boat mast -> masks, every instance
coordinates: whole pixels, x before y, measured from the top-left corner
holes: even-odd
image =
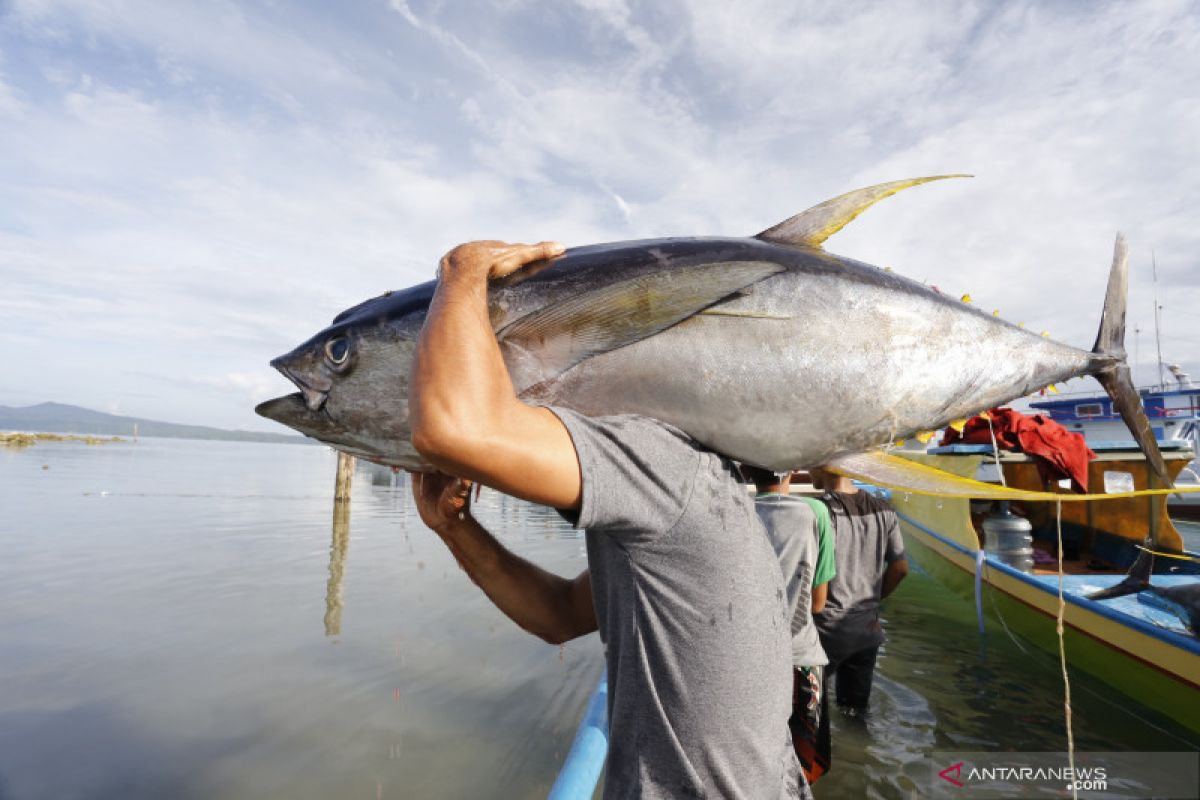
[[[1161,353],[1160,322],[1160,316],[1161,306],[1158,301],[1157,290],[1157,275],[1155,254],[1152,248],[1152,261],[1154,309],[1155,331],[1158,366],[1159,391],[1165,391],[1163,371],[1163,363]]]
[[[1134,329],[1134,358],[1131,367],[1131,378],[1135,387],[1138,385],[1136,371],[1139,363],[1140,343],[1140,324],[1135,322]]]

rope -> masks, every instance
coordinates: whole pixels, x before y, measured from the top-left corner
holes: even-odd
[[[1154,556],[1164,557],[1200,563],[1200,558],[1185,554],[1176,554],[1163,552],[1155,550],[1139,545],[1133,545],[1138,549],[1146,552]]]
[[[1056,631],[1058,639],[1061,669],[1064,687],[1064,704],[1069,764],[1073,779],[1075,774],[1074,741],[1073,734],[1070,683],[1067,668],[1064,634],[1064,617],[1065,613],[1063,551],[1061,519],[1061,501],[1056,501],[1057,554],[1058,562],[1058,606],[1056,620]],[[1078,800],[1078,792],[1075,781],[1071,780],[1072,800]]]
[[[1095,701],[1099,701],[1121,713],[1129,715],[1143,724],[1166,736],[1170,737],[1189,747],[1194,743],[1175,732],[1162,727],[1149,719],[1137,713],[1134,706],[1116,701],[1109,695],[1093,689],[1086,682],[1078,686]],[[1028,649],[1022,644],[1019,637],[1011,631],[995,598],[998,591],[989,577],[985,577],[988,588],[987,595],[992,612],[1000,623],[1007,637],[1014,646],[1042,668],[1050,669],[1050,654],[1036,648]],[[985,568],[990,576],[990,566],[985,561]]]
[[[1000,458],[997,440],[994,431],[992,420],[990,414],[986,414],[986,418],[990,433],[994,459],[999,473],[1000,482],[1003,487],[1007,488],[1006,481],[1003,468],[1000,465]]]

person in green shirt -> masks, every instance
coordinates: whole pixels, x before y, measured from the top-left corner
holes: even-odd
[[[820,724],[823,670],[828,661],[819,639],[813,618],[825,605],[829,581],[836,575],[834,542],[828,509],[817,499],[790,495],[790,474],[779,475],[757,467],[742,464],[742,472],[756,487],[755,508],[780,562],[792,626],[793,676],[793,709],[789,723],[797,756],[810,784],[829,769],[831,754],[829,728]]]

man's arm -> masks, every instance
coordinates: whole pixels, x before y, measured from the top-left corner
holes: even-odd
[[[882,579],[881,594],[881,599],[888,597],[908,574],[908,566],[906,558],[901,558],[888,564]]]
[[[414,497],[423,521],[441,537],[460,565],[496,606],[523,629],[552,644],[559,644],[597,630],[589,570],[569,580],[548,572],[508,551],[469,514],[470,484],[441,474],[419,473],[411,475]]]
[[[882,515],[886,528],[886,542],[885,559],[887,566],[882,579],[881,592],[881,599],[888,597],[908,574],[908,566],[904,550],[903,540],[896,514],[888,504],[884,503],[886,509]]]
[[[487,280],[502,277],[529,263],[562,254],[564,248],[559,244],[509,245],[498,242],[479,242],[458,246],[443,258],[438,285],[417,346],[410,379],[410,409],[413,445],[421,455],[443,472],[479,482],[510,495],[562,509],[580,508],[582,481],[576,450],[565,425],[548,409],[531,407],[517,399],[488,316]]]
[[[815,614],[820,613],[825,607],[828,595],[828,581],[818,586],[813,586],[811,592],[810,613]]]

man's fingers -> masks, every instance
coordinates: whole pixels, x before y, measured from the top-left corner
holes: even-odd
[[[500,278],[513,272],[532,262],[554,258],[565,252],[565,246],[560,243],[551,241],[544,241],[533,245],[523,244],[510,245],[497,249],[497,255],[489,271],[489,278]]]
[[[482,240],[459,245],[448,252],[440,261],[439,276],[449,271],[474,273],[481,272],[494,279],[507,275],[532,262],[553,258],[565,252],[565,248],[561,243],[546,241],[535,244],[510,244],[494,240]]]

